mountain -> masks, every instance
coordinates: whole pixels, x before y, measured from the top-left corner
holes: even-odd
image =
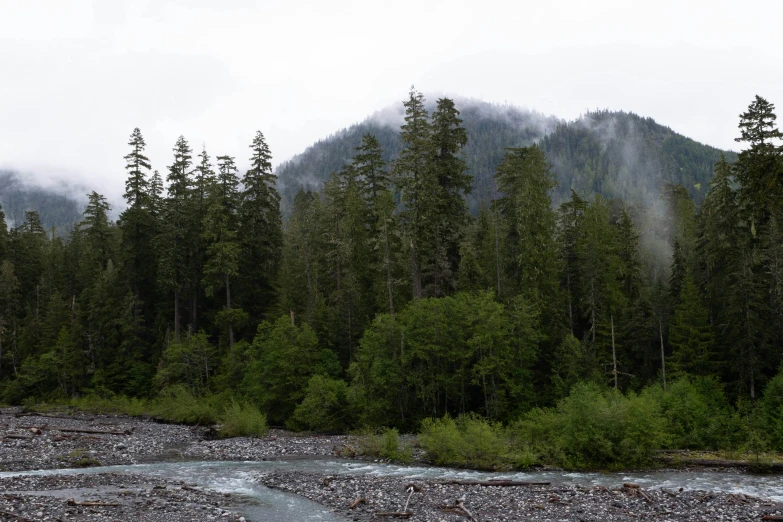
[[[32,210],[39,212],[43,226],[48,230],[54,227],[57,231],[64,232],[71,230],[74,224],[81,221],[84,204],[58,190],[33,186],[25,183],[21,180],[20,175],[14,172],[0,170],[0,200],[8,227],[25,221],[25,211]]]
[[[539,144],[547,156],[560,183],[553,196],[556,204],[567,199],[572,188],[586,197],[598,193],[608,198],[648,202],[654,200],[665,183],[683,184],[698,204],[703,197],[721,151],[683,136],[651,119],[624,112],[599,111],[587,113],[575,121],[568,122],[511,106],[494,104],[473,100],[456,99],[468,136],[468,144],[463,150],[469,171],[474,180],[472,193],[467,198],[474,213],[481,203],[497,196],[493,175],[507,148]],[[398,130],[403,121],[403,107],[389,108],[318,142],[276,169],[284,210],[288,209],[298,189],[318,190],[329,175],[350,161],[364,134],[374,133],[383,147],[386,162],[396,158],[402,147]],[[730,162],[737,158],[734,152],[724,152]]]

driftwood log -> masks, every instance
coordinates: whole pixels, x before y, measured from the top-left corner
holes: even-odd
[[[91,501],[85,501],[79,502],[73,499],[68,499],[66,504],[70,506],[93,507],[117,507],[121,505],[120,503],[111,502]]]
[[[353,501],[349,507],[349,509],[354,509],[360,504],[366,503],[366,499],[364,498],[358,498],[354,501]]]
[[[457,507],[463,511],[468,517],[472,522],[478,522],[478,521],[470,511],[465,507],[464,502],[461,498],[457,502]]]
[[[411,512],[376,512],[375,515],[376,517],[391,518],[401,518],[406,519],[410,518],[414,514]]]
[[[112,430],[103,430],[85,429],[63,428],[55,428],[53,427],[49,429],[67,433],[75,433],[94,434],[117,435],[129,435],[132,433],[128,430],[124,431]]]
[[[439,482],[442,484],[449,485],[466,485],[489,486],[511,487],[520,486],[545,486],[552,484],[549,482],[537,482],[525,481],[503,480],[488,480],[484,481],[466,480],[450,480],[448,481]]]
[[[17,514],[16,513],[0,510],[0,515],[5,516],[11,517],[24,522],[34,522],[33,520]]]

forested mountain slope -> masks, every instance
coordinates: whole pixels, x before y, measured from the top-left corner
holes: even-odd
[[[568,199],[572,187],[585,197],[597,193],[610,198],[616,197],[628,201],[649,201],[656,198],[664,183],[683,184],[697,203],[701,201],[721,151],[683,136],[649,118],[644,118],[631,113],[603,111],[589,113],[572,122],[567,122],[511,106],[500,106],[480,101],[457,99],[456,104],[468,136],[468,144],[462,151],[473,180],[473,191],[468,197],[469,208],[475,213],[481,202],[498,197],[493,176],[507,148],[527,146],[539,141],[560,183],[552,196],[556,205]],[[373,133],[380,143],[387,163],[397,157],[402,147],[398,129],[402,121],[402,106],[380,112],[311,146],[301,154],[280,165],[276,172],[284,210],[288,210],[298,189],[319,190],[330,174],[350,162],[364,134]],[[727,152],[727,159],[734,162],[735,153]]]
[[[60,232],[65,232],[71,230],[74,224],[81,220],[83,203],[68,196],[59,191],[24,184],[16,172],[0,170],[0,202],[9,224],[25,222],[25,212],[29,210],[38,211],[42,224],[47,231],[53,227]]]

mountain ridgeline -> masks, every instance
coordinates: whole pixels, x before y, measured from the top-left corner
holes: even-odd
[[[681,135],[649,118],[641,117],[632,113],[605,111],[590,112],[571,123],[511,106],[494,104],[473,100],[456,100],[468,139],[461,152],[473,181],[472,191],[467,197],[469,208],[475,215],[482,203],[499,198],[494,177],[507,149],[538,143],[552,165],[558,184],[553,193],[553,203],[557,205],[568,199],[572,189],[587,198],[597,194],[630,202],[649,203],[657,198],[665,184],[683,185],[697,204],[702,200],[713,174],[713,166],[720,158],[721,151]],[[319,191],[332,172],[338,171],[352,159],[365,133],[374,134],[383,149],[385,162],[396,159],[403,147],[399,132],[402,121],[402,105],[398,110],[390,108],[318,142],[276,169],[284,213],[289,213],[296,192],[300,189]],[[736,153],[724,152],[729,163],[736,160]]]
[[[0,203],[6,216],[6,220],[12,224],[25,222],[26,212],[32,210],[39,213],[42,225],[48,230],[54,229],[60,233],[64,233],[71,230],[75,224],[81,220],[83,203],[54,190],[26,184],[20,179],[20,175],[14,172],[0,170]]]

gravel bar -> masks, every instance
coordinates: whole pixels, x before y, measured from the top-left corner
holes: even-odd
[[[392,514],[410,513],[406,520],[427,522],[454,521],[492,521],[559,521],[563,520],[604,522],[649,520],[668,521],[732,521],[761,520],[765,516],[783,516],[783,505],[748,496],[694,491],[671,491],[653,488],[644,490],[633,484],[611,489],[605,487],[553,486],[515,486],[509,487],[447,484],[442,481],[411,480],[363,475],[325,475],[277,471],[259,475],[259,482],[269,487],[297,494],[324,505],[354,521],[399,520],[403,518]]]

